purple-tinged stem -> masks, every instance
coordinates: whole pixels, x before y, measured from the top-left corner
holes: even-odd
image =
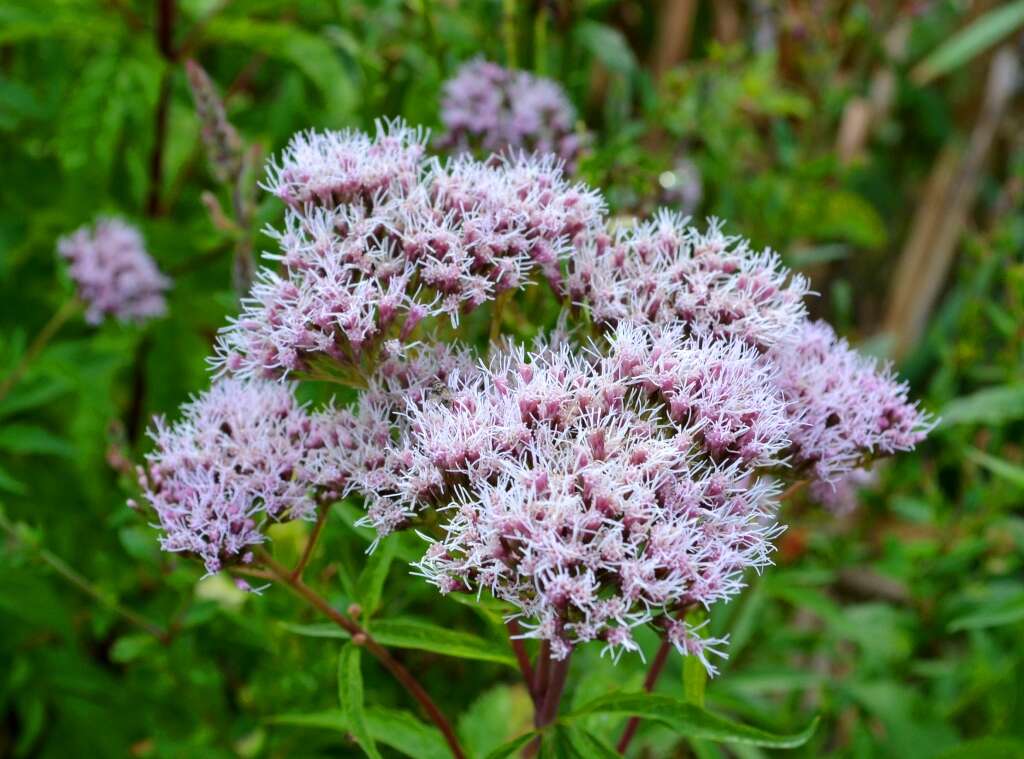
[[[418,702],[443,735],[455,759],[465,759],[465,755],[449,722],[417,679],[360,625],[348,616],[333,608],[325,599],[310,588],[299,578],[292,576],[292,572],[277,562],[263,549],[258,549],[258,556],[275,580],[283,584],[352,636],[353,640],[367,649],[407,690]]]
[[[534,675],[524,643],[520,636],[521,630],[516,620],[511,619],[506,622],[510,643],[515,655],[527,689],[534,703],[536,709],[538,697],[535,690]]]
[[[645,679],[643,688],[647,692],[651,692],[663,670],[672,646],[667,638],[662,641]],[[634,716],[630,718],[616,747],[619,754],[624,754],[632,740],[637,730],[640,721],[639,717]]]

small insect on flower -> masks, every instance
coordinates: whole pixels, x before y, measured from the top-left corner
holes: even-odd
[[[483,59],[476,59],[462,65],[453,77],[444,84],[440,117],[445,129],[438,142],[441,147],[461,152],[499,153],[523,150],[540,154],[553,154],[564,162],[568,172],[572,172],[586,136],[575,131],[576,113],[567,95],[558,82],[523,71],[509,70]]]
[[[125,322],[141,322],[165,313],[166,305],[164,294],[172,282],[159,271],[154,261],[146,251],[141,233],[134,227],[117,218],[104,218],[97,221],[94,227],[84,226],[58,241],[58,254],[69,262],[69,273],[76,286],[78,296],[86,305],[85,319],[91,324],[98,324],[108,315]]]
[[[316,510],[315,489],[324,482],[323,439],[318,418],[296,403],[291,385],[259,381],[223,379],[182,407],[181,419],[172,425],[158,417],[149,433],[156,447],[147,456],[147,466],[139,468],[140,484],[146,499],[157,515],[163,550],[193,554],[201,559],[211,574],[228,564],[252,560],[248,549],[265,541],[263,531],[267,523],[314,518]]]

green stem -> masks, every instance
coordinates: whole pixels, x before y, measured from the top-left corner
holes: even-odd
[[[516,0],[503,0],[502,25],[506,56],[506,66],[510,69],[514,69],[518,68],[516,25],[517,17],[517,5]]]
[[[76,298],[72,298],[64,303],[51,317],[34,339],[18,364],[15,368],[0,385],[0,400],[2,400],[21,378],[30,365],[69,318],[79,310],[80,305]]]
[[[53,553],[32,542],[24,540],[4,513],[0,510],[0,527],[17,543],[34,551],[39,558],[69,583],[107,608],[146,632],[152,635],[164,645],[169,644],[171,637],[168,632],[139,614],[121,604]]]

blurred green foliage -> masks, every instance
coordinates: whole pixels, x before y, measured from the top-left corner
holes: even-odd
[[[662,30],[658,7],[640,2],[457,3],[453,0],[179,0],[6,0],[0,17],[0,374],[12,370],[39,329],[73,292],[53,253],[57,237],[104,212],[138,222],[160,267],[175,278],[168,317],[143,328],[69,322],[0,405],[0,489],[7,527],[0,550],[0,756],[315,757],[361,755],[354,739],[389,755],[442,756],[412,715],[414,704],[374,661],[361,662],[367,712],[354,716],[338,710],[339,641],[283,589],[252,596],[157,548],[154,531],[123,504],[135,492],[131,464],[146,450],[145,428],[152,413],[168,414],[207,382],[205,360],[216,330],[234,310],[229,259],[238,233],[213,225],[200,196],[209,191],[231,206],[207,168],[181,62],[197,58],[226,94],[229,118],[263,158],[279,150],[296,129],[368,126],[380,115],[436,126],[439,87],[459,63],[478,54],[530,68],[563,81],[596,139],[579,173],[604,190],[617,214],[645,213],[666,200],[662,178],[684,158],[697,168],[703,187],[697,215],[719,215],[759,245],[771,245],[810,275],[821,296],[812,307],[857,340],[879,333],[887,290],[925,180],[942,146],[963,140],[974,122],[988,46],[1017,32],[1014,9],[930,61],[926,86],[910,76],[910,69],[966,23],[961,3],[777,3],[765,28],[764,3],[698,3],[689,54],[656,77],[648,61]],[[1024,160],[1019,101],[1001,129],[940,303],[902,366],[919,398],[945,420],[919,451],[888,464],[853,514],[833,516],[797,497],[785,506],[778,564],[734,604],[711,615],[717,632],[731,632],[730,660],[703,695],[708,705],[751,724],[796,731],[820,714],[820,728],[797,755],[862,757],[1021,756],[1024,751]],[[493,610],[459,604],[406,577],[414,545],[395,535],[369,560],[353,503],[335,506],[310,575],[336,608],[361,603],[365,622],[406,641],[397,653],[436,696],[474,756],[483,756],[525,728],[531,714]],[[616,667],[589,648],[573,664],[570,707],[643,682],[643,663],[626,658]],[[637,756],[760,757],[767,750],[700,739],[682,742],[666,728],[646,721],[631,752]],[[868,95],[878,70],[888,72],[892,98],[849,161],[837,150],[837,134],[853,99]],[[308,527],[291,524],[276,531],[273,550],[283,562],[299,555]],[[680,697],[697,692],[674,656],[658,691]],[[613,743],[623,718],[596,713],[579,718],[593,735]],[[280,204],[262,195],[252,232],[281,217]],[[122,607],[170,632],[164,641],[128,623]],[[894,53],[884,34],[901,24],[907,33],[901,53]],[[424,620],[459,636],[410,634]],[[735,34],[719,28],[729,8],[738,14]],[[344,653],[340,667],[360,668],[359,657]]]

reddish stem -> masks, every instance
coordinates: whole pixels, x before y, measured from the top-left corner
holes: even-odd
[[[535,727],[539,730],[552,723],[557,715],[564,690],[569,668],[569,655],[561,660],[554,660],[548,659],[548,685],[542,694],[538,694],[538,698],[543,700],[541,704],[535,711],[534,720]],[[535,756],[540,749],[542,738],[538,735],[524,750],[523,755],[526,759]]]
[[[327,504],[320,504],[317,519],[301,556],[291,574],[292,579],[301,579],[304,570],[309,562],[325,523],[328,511]]]
[[[515,655],[524,680],[524,683],[534,702],[535,709],[537,705],[537,696],[534,686],[534,675],[525,646],[522,639],[520,638],[521,630],[516,620],[512,619],[506,622],[506,627],[508,631],[510,643]]]
[[[550,659],[550,644],[545,639],[541,644],[537,659],[536,668],[534,669],[533,688],[532,688],[535,698],[535,702],[541,702],[547,689],[549,673]]]
[[[277,581],[281,582],[353,637],[353,641],[359,641],[407,690],[419,703],[444,737],[455,759],[465,759],[465,755],[449,722],[416,678],[365,630],[361,625],[332,607],[326,600],[306,585],[300,578],[294,577],[290,571],[275,561],[266,551],[261,549],[259,553],[260,559]]]
[[[643,688],[647,692],[652,691],[666,663],[672,645],[667,638],[662,641],[645,679]],[[636,732],[640,721],[639,717],[633,716],[628,722],[616,748],[620,754],[624,754]]]

